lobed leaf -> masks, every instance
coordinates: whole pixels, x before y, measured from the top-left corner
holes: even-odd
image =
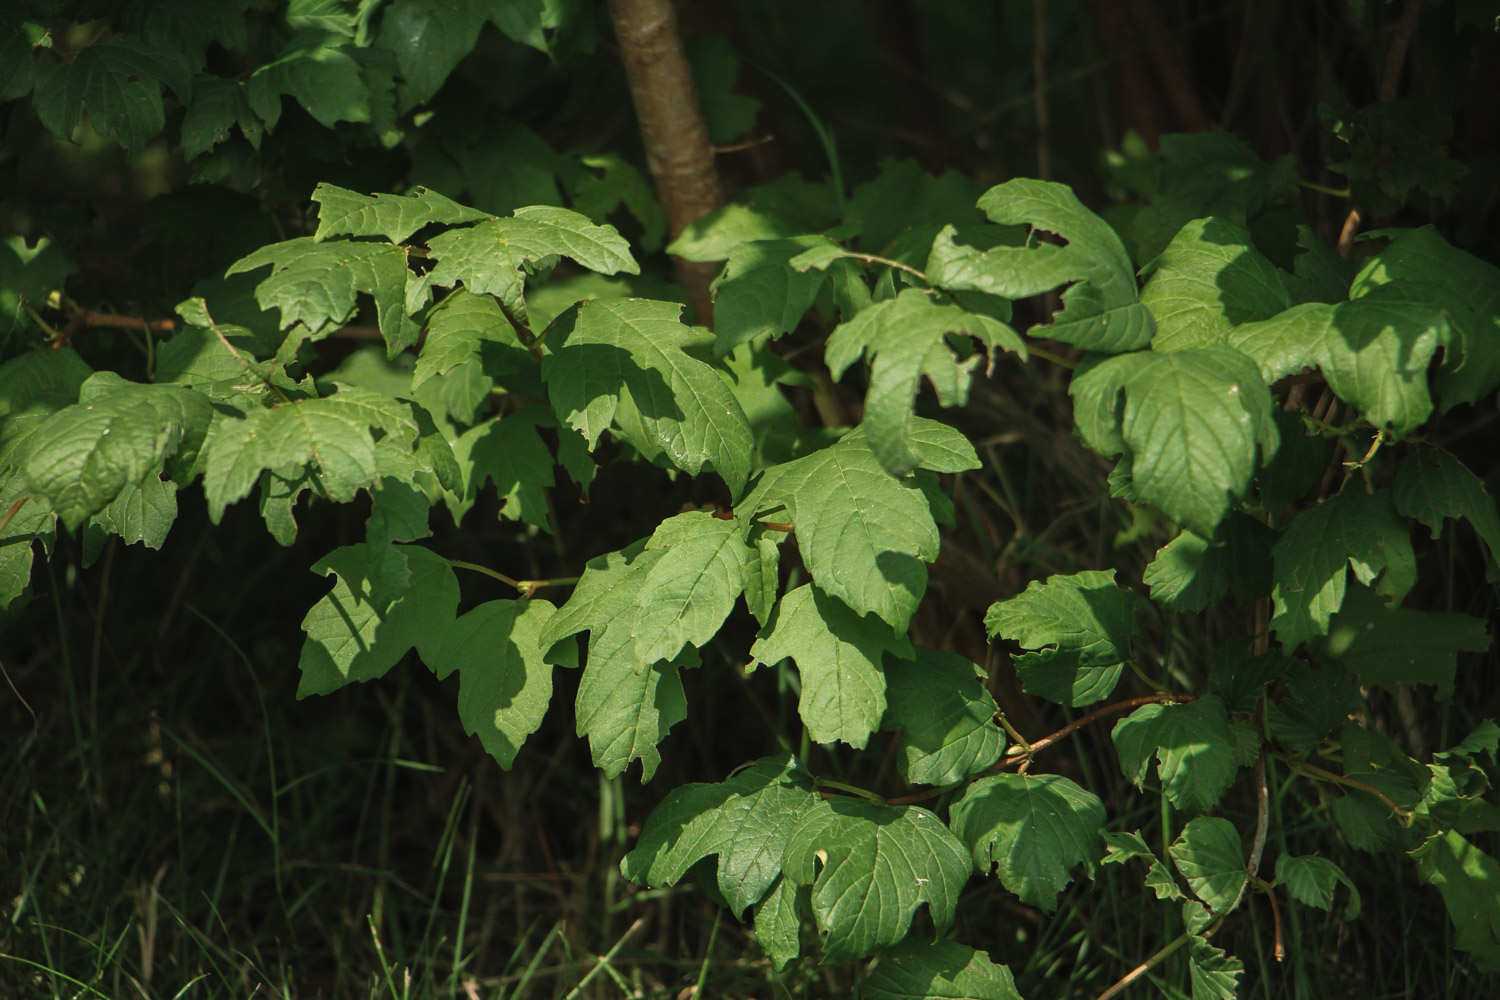
[[[1137,786],[1142,788],[1150,762],[1155,758],[1164,794],[1178,808],[1201,810],[1212,808],[1230,784],[1238,767],[1228,717],[1222,702],[1215,694],[1188,703],[1143,705],[1113,727],[1112,735],[1125,776]]]
[[[1231,822],[1219,817],[1198,817],[1189,821],[1167,851],[1193,892],[1216,914],[1227,912],[1239,898],[1249,880],[1245,865],[1246,861],[1239,834]]]
[[[383,237],[392,244],[400,244],[421,228],[433,224],[452,226],[489,219],[487,213],[457,203],[432,190],[419,186],[407,195],[381,193],[366,195],[326,182],[320,182],[313,191],[312,200],[319,205],[318,224],[313,240],[322,241],[334,236]],[[390,23],[395,8],[384,15],[383,28]]]
[[[1151,349],[1164,352],[1222,344],[1235,325],[1272,318],[1293,305],[1280,271],[1253,246],[1250,234],[1243,226],[1223,218],[1209,217],[1187,223],[1152,265],[1152,275],[1141,293],[1141,302],[1152,312],[1157,326]]]
[[[896,762],[908,782],[941,785],[954,783],[995,763],[1006,749],[1006,736],[994,720],[998,708],[984,685],[986,671],[963,656],[917,646],[914,660],[893,658],[883,664],[887,705],[882,728],[899,733],[900,755]]]
[[[1500,570],[1500,513],[1481,479],[1454,456],[1434,446],[1421,446],[1409,453],[1397,467],[1392,496],[1398,514],[1421,522],[1429,529],[1434,539],[1440,538],[1446,519],[1463,517],[1468,521],[1488,552],[1492,577]]]

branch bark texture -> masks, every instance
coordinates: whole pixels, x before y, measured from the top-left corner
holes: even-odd
[[[721,205],[722,200],[711,143],[700,110],[695,86],[683,49],[671,0],[609,0],[609,7],[639,123],[649,169],[668,218],[670,235],[675,237],[692,221]],[[718,269],[712,264],[675,260],[676,279],[687,289],[699,322],[711,323],[709,285]]]

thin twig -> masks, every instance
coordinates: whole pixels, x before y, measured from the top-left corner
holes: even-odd
[[[1155,953],[1103,992],[1098,995],[1097,1000],[1109,1000],[1122,992],[1131,985],[1189,941],[1192,935],[1188,932],[1184,932]]]
[[[576,576],[541,579],[516,579],[484,565],[455,559],[446,560],[452,568],[464,569],[491,577],[516,589],[523,598],[529,598],[540,588],[576,584],[580,578]]]
[[[30,498],[23,496],[15,501],[3,516],[0,516],[0,534],[3,534],[15,516]]]
[[[1413,814],[1412,810],[1402,807],[1389,796],[1378,788],[1361,780],[1341,775],[1307,763],[1290,759],[1283,759],[1293,771],[1308,777],[1358,789],[1374,796],[1405,823],[1409,822]]]

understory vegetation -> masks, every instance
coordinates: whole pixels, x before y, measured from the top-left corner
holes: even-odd
[[[1500,994],[1500,687],[1495,686],[1500,474],[1500,9],[1479,0],[872,2],[671,4],[668,0],[19,0],[0,9],[0,742],[0,997],[762,998],[1487,997]]]

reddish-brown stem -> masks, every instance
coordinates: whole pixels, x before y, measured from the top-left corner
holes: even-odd
[[[1274,891],[1269,891],[1265,894],[1270,904],[1273,920],[1273,956],[1278,963],[1283,962],[1285,958],[1285,950],[1281,918]]]
[[[24,505],[28,501],[29,497],[21,497],[13,503],[0,520],[0,534],[2,534],[19,511]]]
[[[1374,786],[1361,780],[1344,776],[1304,762],[1288,760],[1288,765],[1293,771],[1317,779],[1358,789],[1372,795],[1382,802],[1391,812],[1404,820],[1409,820],[1412,815],[1412,810],[1402,807],[1388,795]]]

